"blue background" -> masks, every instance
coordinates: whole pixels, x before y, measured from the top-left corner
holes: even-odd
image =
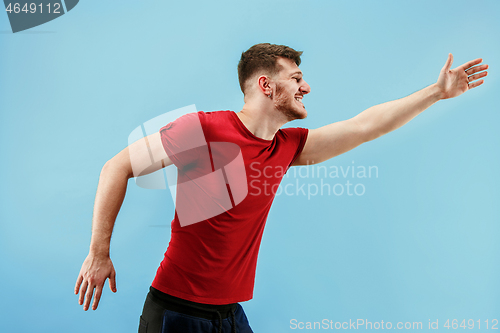
[[[485,330],[484,320],[500,319],[499,218],[499,116],[500,1],[234,1],[135,1],[105,2],[81,1],[73,10],[57,19],[24,32],[12,34],[6,13],[0,15],[0,144],[1,154],[0,241],[1,283],[0,312],[4,332],[136,332],[143,301],[169,241],[169,224],[175,210],[168,191],[141,189],[130,180],[127,195],[115,226],[110,252],[117,272],[117,294],[110,293],[107,283],[98,311],[84,312],[72,290],[88,249],[93,205],[100,170],[104,163],[127,145],[128,134],[140,124],[163,113],[194,103],[198,110],[242,109],[243,97],[238,85],[236,66],[242,51],[259,42],[284,44],[304,51],[302,69],[313,92],[304,98],[309,117],[288,125],[314,128],[351,117],[373,105],[408,95],[434,82],[450,51],[455,57],[453,68],[479,56],[491,66],[485,84],[455,99],[441,101],[402,128],[323,164],[327,166],[378,166],[378,178],[351,179],[351,183],[364,183],[365,195],[278,196],[271,211],[261,247],[253,300],[243,304],[255,332],[289,332],[291,318],[303,322],[326,319],[340,322],[361,319],[377,322],[422,322],[426,329],[429,321],[438,319],[441,331],[447,318],[482,320],[481,329]],[[285,182],[319,183],[319,179],[287,178]],[[345,183],[343,178],[325,181]]]

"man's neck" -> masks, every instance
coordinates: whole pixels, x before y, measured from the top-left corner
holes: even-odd
[[[272,140],[275,134],[282,126],[288,122],[285,116],[277,110],[263,107],[258,107],[245,103],[241,111],[236,113],[236,114],[247,129],[254,135],[259,138],[266,140]]]

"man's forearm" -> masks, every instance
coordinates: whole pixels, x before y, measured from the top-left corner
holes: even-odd
[[[106,163],[101,172],[100,176],[95,200],[92,227],[92,235],[90,249],[90,254],[109,256],[110,241],[115,221],[125,196],[128,180],[130,176],[125,172],[114,165],[113,160],[111,160]]]
[[[402,126],[408,122],[433,104],[441,99],[441,91],[435,83],[406,97],[396,100],[388,102],[371,107],[354,117],[356,121],[361,127],[366,136],[366,141],[370,141],[379,137]]]

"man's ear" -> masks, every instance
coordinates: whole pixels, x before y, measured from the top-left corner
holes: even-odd
[[[271,81],[271,80],[268,76],[262,75],[258,78],[258,82],[259,90],[267,96],[268,95],[272,92]]]

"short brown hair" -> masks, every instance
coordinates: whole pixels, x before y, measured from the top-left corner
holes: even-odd
[[[257,72],[262,70],[271,74],[277,74],[280,69],[277,63],[278,56],[279,57],[287,58],[293,61],[299,66],[301,62],[300,56],[302,55],[303,51],[297,51],[287,46],[267,43],[261,43],[252,46],[246,51],[242,53],[238,66],[238,74],[240,87],[243,93],[245,93],[245,84],[247,80]]]

